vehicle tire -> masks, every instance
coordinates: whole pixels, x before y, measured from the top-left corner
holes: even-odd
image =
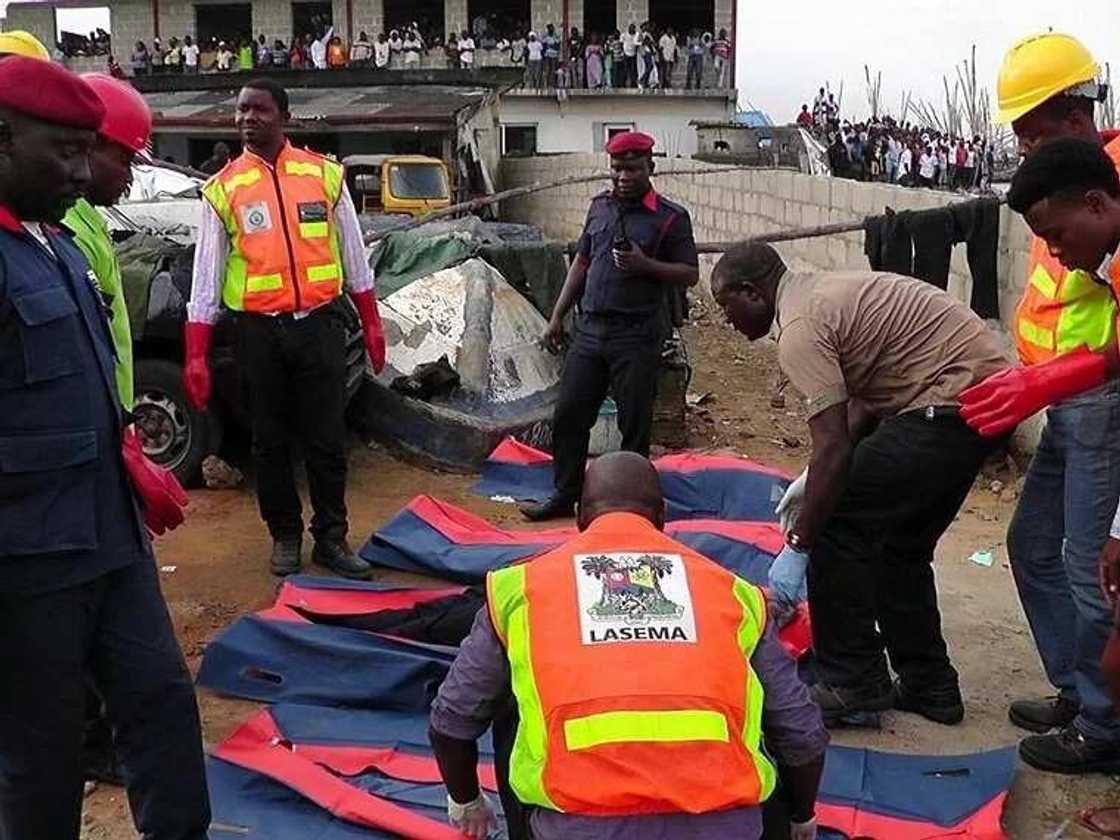
[[[184,487],[200,483],[202,462],[209,455],[217,451],[221,442],[221,425],[213,411],[198,413],[188,404],[182,380],[182,367],[177,363],[162,359],[137,360],[135,367],[136,395],[135,415],[137,430],[147,456],[156,463],[173,471]]]

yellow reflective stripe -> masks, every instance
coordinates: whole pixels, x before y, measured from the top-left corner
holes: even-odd
[[[327,236],[329,232],[329,227],[327,222],[302,222],[299,226],[301,238],[308,239],[323,238]]]
[[[1098,282],[1087,272],[1076,270],[1068,273],[1063,281],[1061,295],[1063,302],[1057,325],[1054,349],[1059,353],[1065,353],[1084,345],[1096,351],[1113,343],[1116,333],[1116,304],[1110,288]]]
[[[613,711],[564,721],[565,740],[569,750],[577,751],[605,744],[632,742],[678,742],[715,741],[727,743],[730,739],[726,717],[722,713],[709,710],[669,710],[665,711]]]
[[[768,798],[775,788],[777,779],[776,769],[764,753],[761,746],[764,691],[761,683],[750,664],[755,650],[764,631],[767,616],[765,598],[759,589],[736,576],[733,585],[733,595],[742,607],[743,615],[737,633],[738,646],[747,664],[747,684],[745,688],[745,711],[742,737],[744,745],[750,753],[759,779],[761,800]]]
[[[1052,300],[1057,297],[1058,288],[1057,283],[1042,264],[1038,264],[1030,277],[1030,284],[1041,294],[1048,299]]]
[[[313,176],[323,178],[323,169],[318,165],[313,163],[297,161],[285,161],[285,173],[291,175]]]
[[[344,169],[342,165],[334,161],[327,161],[324,176],[324,186],[332,206],[336,204],[341,196],[343,187],[344,173]]]
[[[491,599],[490,607],[498,636],[504,640],[510,665],[512,689],[517,700],[519,721],[510,759],[510,784],[518,798],[523,803],[545,807],[557,811],[561,810],[552,802],[544,788],[543,773],[548,751],[548,733],[539,692],[533,672],[530,635],[529,606],[525,593],[527,566],[523,564],[505,568],[491,573],[488,588]]]
[[[1025,318],[1020,318],[1018,326],[1020,336],[1029,343],[1047,350],[1055,350],[1054,332],[1051,330],[1038,325]]]
[[[224,181],[223,185],[225,193],[229,195],[241,187],[246,186],[250,186],[258,181],[262,178],[262,171],[258,168],[254,168],[235,175]]]
[[[307,267],[307,278],[310,283],[321,282],[337,279],[340,273],[338,265],[334,263],[324,265],[312,266]]]
[[[283,288],[284,283],[282,274],[276,274],[248,276],[246,279],[246,292],[250,293],[275,291]]]

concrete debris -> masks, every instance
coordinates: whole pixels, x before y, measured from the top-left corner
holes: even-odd
[[[244,474],[238,469],[230,465],[215,455],[210,455],[202,462],[202,473],[205,486],[210,489],[236,489],[244,483]]]

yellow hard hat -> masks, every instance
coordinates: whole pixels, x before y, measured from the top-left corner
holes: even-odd
[[[1063,33],[1046,32],[1022,38],[1005,55],[999,74],[997,87],[999,106],[998,123],[1011,123],[1050,99],[1086,83],[1093,86],[1094,91],[1086,91],[1086,95],[1095,95],[1099,66],[1087,48],[1076,38]]]
[[[32,34],[23,30],[14,30],[12,31],[0,32],[0,55],[9,54],[16,54],[32,58],[50,61],[50,55],[46,47]]]

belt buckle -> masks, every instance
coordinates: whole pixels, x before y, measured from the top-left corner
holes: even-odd
[[[933,421],[936,417],[936,410],[934,406],[928,406],[925,410],[925,419],[928,421]]]

